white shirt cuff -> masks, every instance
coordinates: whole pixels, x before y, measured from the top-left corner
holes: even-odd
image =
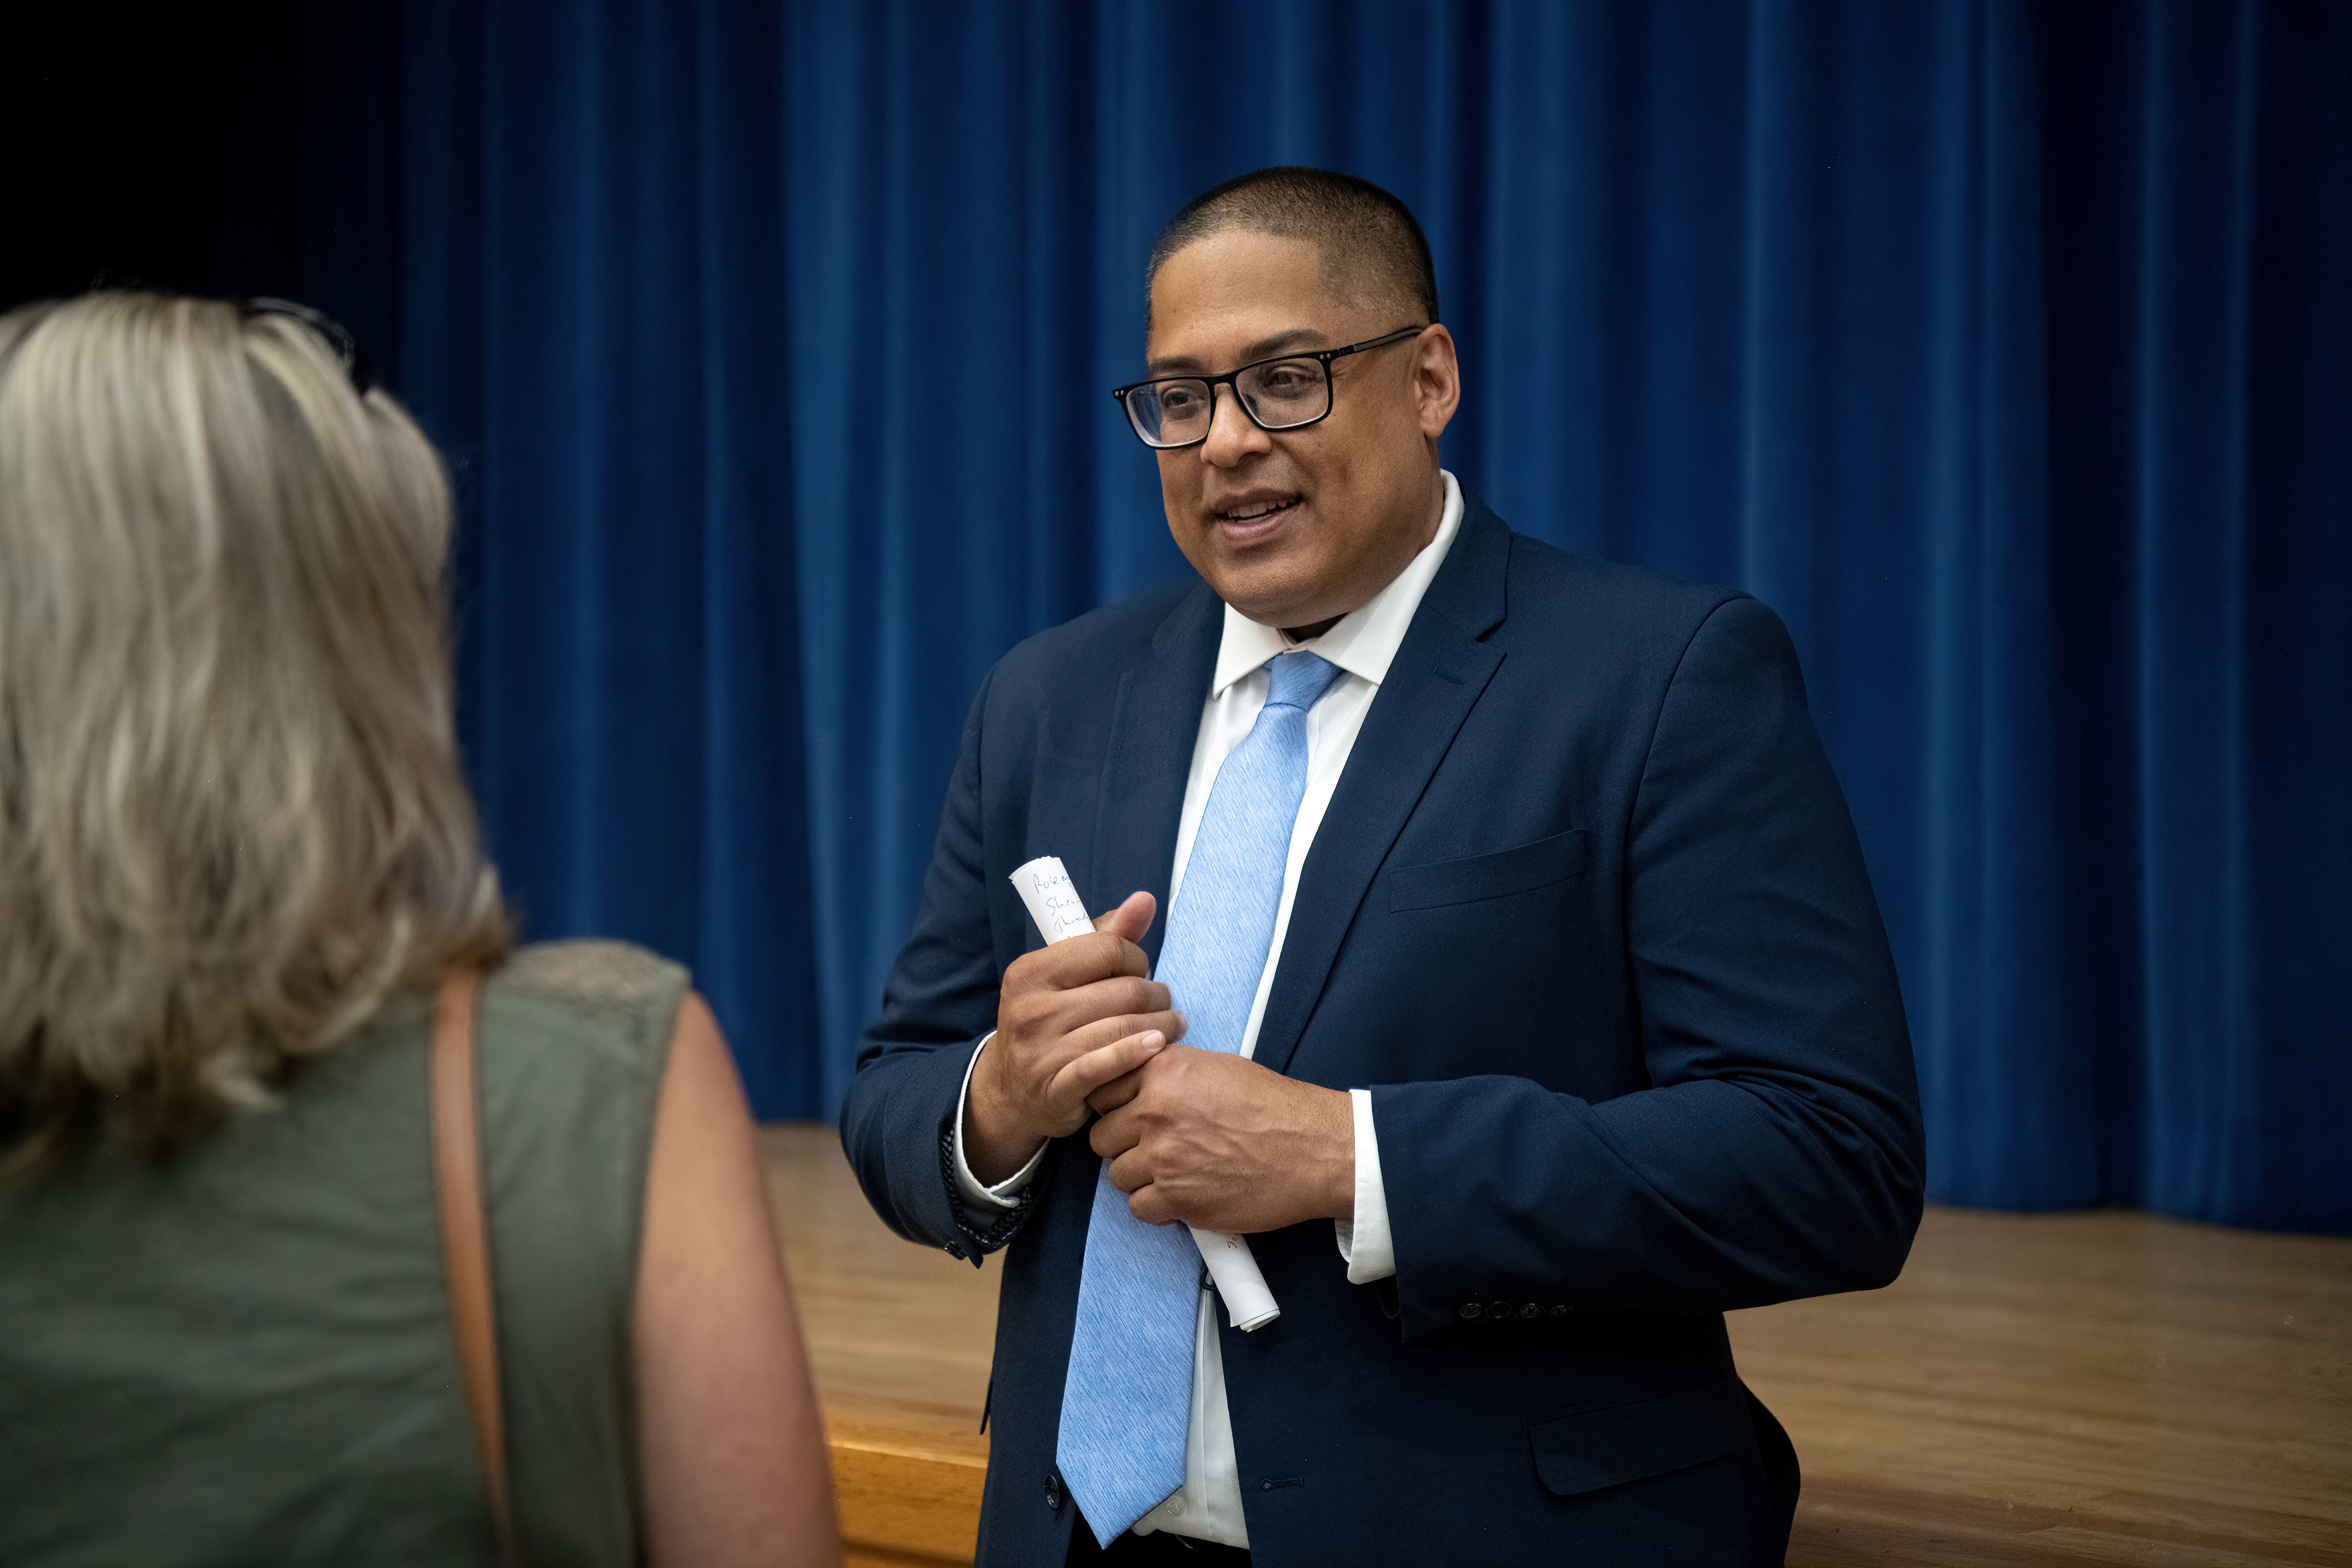
[[[1349,1265],[1347,1279],[1352,1284],[1367,1284],[1394,1276],[1396,1267],[1369,1089],[1349,1089],[1354,1127],[1355,1207],[1354,1221],[1334,1221],[1339,1249]]]
[[[971,1076],[980,1056],[993,1037],[993,1030],[976,1047],[968,1065],[957,1103],[953,1126],[953,1147],[958,1184],[964,1201],[983,1215],[993,1216],[1009,1211],[1036,1172],[1047,1146],[1042,1143],[1023,1168],[993,1186],[982,1184],[969,1167],[964,1142],[964,1124]],[[1382,1234],[1385,1238],[1385,1212],[1383,1208]],[[1360,1194],[1362,1182],[1360,1164],[1359,1191]]]

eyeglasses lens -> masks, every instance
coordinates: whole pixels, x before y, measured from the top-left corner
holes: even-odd
[[[1328,414],[1329,384],[1323,365],[1316,360],[1286,360],[1253,367],[1237,378],[1237,388],[1257,422],[1267,429],[1279,429],[1309,423]]]
[[[1146,442],[1157,446],[1183,446],[1200,438],[1205,433],[1213,416],[1213,391],[1204,381],[1177,380],[1148,384],[1135,389],[1128,395],[1127,405],[1133,425]]]

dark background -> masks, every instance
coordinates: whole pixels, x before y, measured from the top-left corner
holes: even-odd
[[[533,934],[625,934],[693,963],[767,1115],[826,1114],[913,900],[962,710],[986,666],[1021,636],[1182,570],[1158,519],[1152,468],[1104,393],[1139,360],[1139,267],[1159,221],[1215,179],[1276,161],[1345,167],[1396,189],[1429,229],[1468,385],[1446,462],[1519,528],[1567,546],[1748,586],[1788,618],[1873,864],[1917,1037],[1937,1196],[2017,1209],[2118,1203],[2235,1224],[2352,1230],[2352,1040],[2342,1002],[2352,890],[2352,8],[2330,0],[1248,4],[352,3],[9,13],[0,300],[121,285],[306,299],[339,316],[449,454],[460,488],[461,731],[497,855]]]
[[[106,285],[147,286],[197,292],[298,296],[304,287],[305,7],[285,5],[10,8],[0,39],[8,59],[9,91],[0,92],[0,132],[12,150],[7,243],[0,246],[0,300],[11,304]]]

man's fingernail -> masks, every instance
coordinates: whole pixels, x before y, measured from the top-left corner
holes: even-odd
[[[1167,1039],[1161,1031],[1146,1031],[1140,1037],[1140,1044],[1148,1050],[1155,1050],[1164,1046]]]

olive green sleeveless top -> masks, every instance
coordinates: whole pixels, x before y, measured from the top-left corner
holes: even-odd
[[[451,1321],[438,1231],[428,1118],[429,999],[404,994],[299,1071],[274,1109],[239,1113],[166,1164],[96,1152],[34,1180],[0,1184],[0,1564],[30,1565],[488,1564],[496,1560]],[[631,1311],[652,1119],[687,977],[678,967],[623,944],[580,942],[522,949],[486,984],[478,1039],[479,1087],[504,1405],[518,1525],[534,1568],[631,1563],[640,1538],[630,1353]]]

